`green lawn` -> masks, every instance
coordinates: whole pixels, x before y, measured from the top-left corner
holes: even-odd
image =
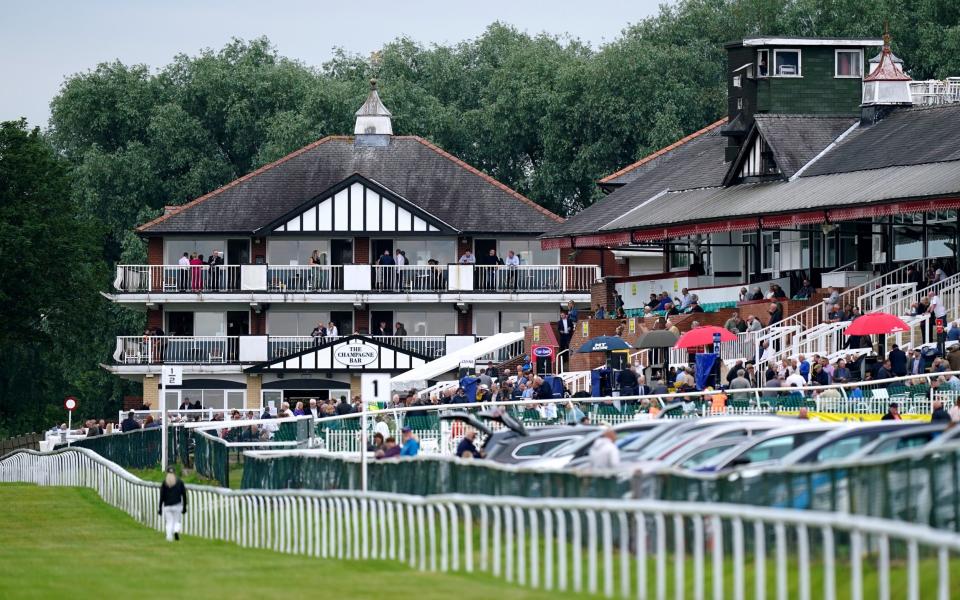
[[[207,478],[190,469],[185,469],[179,464],[174,465],[178,474],[185,483],[218,487],[222,487],[216,480]],[[143,480],[148,481],[159,482],[163,480],[165,473],[158,467],[143,469],[128,468],[127,471]],[[240,489],[243,473],[243,469],[242,465],[236,464],[230,464],[229,481],[231,489]]]
[[[572,598],[576,596],[526,590],[482,576],[432,574],[414,571],[401,564],[382,561],[339,561],[318,559],[239,547],[235,544],[186,537],[179,543],[166,543],[161,533],[146,528],[119,511],[108,506],[90,489],[37,487],[28,485],[0,485],[0,504],[5,518],[0,519],[0,598],[100,598],[123,597],[150,598],[350,598],[377,599],[397,595],[420,599],[453,599]]]

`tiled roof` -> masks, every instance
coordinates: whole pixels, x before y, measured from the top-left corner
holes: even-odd
[[[560,217],[425,140],[415,136],[394,136],[386,147],[355,145],[352,137],[334,136],[321,139],[275,162],[265,166],[140,227],[138,231],[149,234],[174,233],[252,232],[282,216],[356,173],[375,181],[462,232],[493,233],[541,233],[564,220]]]
[[[848,116],[781,115],[777,114],[756,114],[755,118],[757,127],[761,134],[773,151],[775,160],[781,171],[786,177],[790,177],[817,155],[839,136],[857,122],[857,118]]]

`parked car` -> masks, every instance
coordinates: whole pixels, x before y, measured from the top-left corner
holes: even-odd
[[[528,465],[546,468],[562,468],[572,461],[579,460],[587,456],[593,443],[601,434],[603,430],[599,429],[585,436],[571,440],[567,443],[550,450],[540,458],[530,462]],[[617,433],[619,445],[621,440],[636,440],[642,437],[652,435],[656,431],[672,425],[666,421],[654,420],[647,420],[620,424],[613,427]]]
[[[902,431],[893,431],[882,435],[849,456],[848,460],[852,461],[868,457],[889,455],[904,450],[925,446],[931,442],[945,436],[946,430],[943,423],[936,423],[927,425],[912,427]]]
[[[828,423],[805,423],[793,421],[763,435],[755,437],[701,464],[694,470],[706,472],[720,471],[745,465],[757,466],[773,464],[797,448],[835,428],[836,425]]]
[[[460,421],[474,428],[485,437],[481,448],[486,459],[499,463],[510,464],[521,463],[542,457],[544,453],[568,442],[599,430],[599,427],[581,426],[553,426],[528,429],[507,413],[478,413],[474,414],[460,411],[441,414],[441,420]],[[504,426],[503,430],[495,431],[489,426],[489,422],[498,422]]]
[[[846,424],[794,450],[780,459],[779,464],[783,466],[802,464],[820,463],[832,460],[840,460],[848,457],[869,443],[886,433],[916,428],[921,424],[902,421],[881,421],[861,423]]]

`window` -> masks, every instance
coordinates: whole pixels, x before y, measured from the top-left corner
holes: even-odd
[[[770,272],[776,269],[779,270],[779,265],[775,264],[780,251],[780,231],[774,232],[763,232],[762,237],[761,251],[762,265],[762,271],[766,272]]]
[[[774,50],[774,75],[780,77],[801,77],[801,63],[800,50],[791,49],[789,50]]]
[[[928,213],[927,224],[927,257],[950,257],[954,255],[957,217],[957,210],[946,210]]]
[[[456,312],[449,309],[444,311],[409,311],[399,310],[395,312],[395,322],[403,323],[408,335],[415,336],[434,336],[450,334],[456,331]]]
[[[740,88],[742,87],[742,83],[741,76],[737,75],[733,77],[733,81],[732,83],[734,88]]]
[[[275,266],[290,265],[308,265],[311,254],[316,251],[320,254],[322,264],[329,264],[330,240],[296,240],[277,238],[268,240],[268,263]]]
[[[857,451],[867,442],[871,441],[874,436],[854,436],[836,441],[823,447],[817,452],[815,461],[819,462],[844,458]],[[814,457],[810,457],[803,462],[809,462]]]
[[[569,441],[570,438],[552,438],[547,440],[531,442],[520,445],[512,452],[513,457],[519,459],[538,458],[550,450]]]
[[[741,456],[746,459],[751,463],[762,462],[781,458],[791,451],[794,447],[794,436],[782,436],[765,441],[755,446]]]
[[[769,72],[768,68],[769,62],[769,50],[758,50],[757,59],[757,77],[769,77]]]
[[[172,265],[177,264],[184,252],[202,254],[206,260],[214,251],[218,250],[224,253],[224,258],[226,258],[226,241],[221,239],[190,240],[178,239],[173,238],[165,240],[165,264]]]
[[[863,70],[862,65],[863,65],[862,50],[835,50],[835,77],[840,78],[858,78],[862,77]]]
[[[742,110],[743,106],[743,98],[737,98],[737,108],[738,110]]]
[[[452,239],[429,239],[403,238],[395,241],[396,248],[404,251],[409,265],[427,265],[430,259],[437,260],[439,264],[444,265],[456,262],[456,241]]]
[[[506,258],[508,251],[513,250],[520,259],[521,265],[555,265],[559,264],[559,249],[542,250],[540,240],[500,240],[497,244],[497,253],[500,258]]]

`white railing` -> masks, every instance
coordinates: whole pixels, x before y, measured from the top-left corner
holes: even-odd
[[[442,292],[447,290],[448,280],[447,270],[444,266],[436,265],[417,265],[389,266],[372,265],[371,278],[372,290],[382,292]]]
[[[113,356],[116,362],[122,364],[161,364],[165,363],[178,364],[221,364],[239,362],[239,336],[118,336]]]
[[[476,364],[484,366],[489,362],[500,363],[508,361],[515,358],[523,356],[525,352],[524,340],[520,339],[498,349],[480,356],[476,360]],[[476,336],[477,342],[491,336]]]
[[[868,571],[873,571],[881,597],[889,597],[892,582],[901,581],[909,598],[951,598],[950,563],[960,551],[960,536],[924,526],[854,515],[724,504],[573,498],[551,499],[459,495],[415,496],[387,493],[292,490],[238,490],[188,485],[188,502],[182,525],[184,535],[222,540],[244,546],[323,558],[398,561],[421,571],[485,573],[522,587],[628,598],[665,598],[669,586],[682,598],[689,585],[695,598],[705,597],[708,574],[713,598],[767,597],[769,584],[779,598],[787,598],[789,565],[796,564],[795,581],[798,597],[834,599],[841,595],[862,599]],[[158,483],[144,481],[88,450],[71,448],[46,454],[19,450],[0,459],[0,481],[91,488],[108,504],[121,510],[142,524],[159,531],[163,524],[157,513]]]
[[[368,336],[373,340],[398,346],[406,350],[419,353],[433,358],[441,356],[445,353],[445,336]],[[331,337],[291,336],[268,336],[268,355],[271,360],[309,349],[334,340],[343,338],[345,336]]]
[[[600,278],[599,267],[587,265],[526,265],[514,266],[492,265],[476,265],[474,277],[474,287],[475,291],[500,292],[589,292],[590,286]]]
[[[343,290],[343,267],[339,265],[293,265],[285,266],[267,265],[267,290],[272,292],[289,293],[305,293],[338,291]]]
[[[166,293],[183,292],[198,293],[235,291],[240,289],[240,265],[193,265],[189,266],[175,265],[118,265],[114,285],[118,291],[132,293]]]

